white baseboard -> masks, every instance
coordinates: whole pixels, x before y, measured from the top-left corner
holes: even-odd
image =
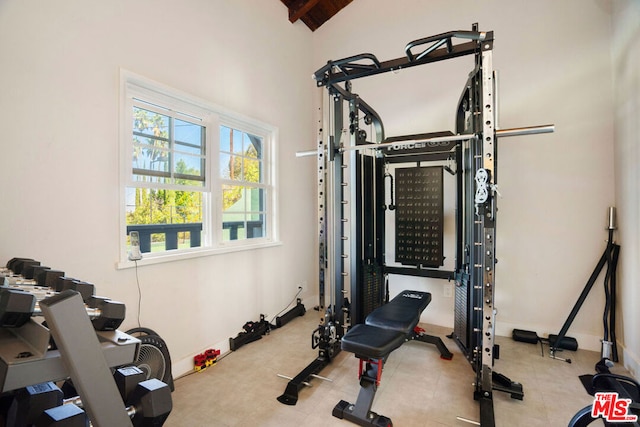
[[[640,381],[640,357],[636,354],[625,347],[619,344],[618,346],[621,350],[622,358],[623,366],[629,371],[631,375],[636,381]]]
[[[194,372],[194,362],[193,358],[197,355],[202,353],[208,349],[215,349],[220,350],[221,354],[222,355],[218,357],[224,357],[230,352],[229,341],[227,338],[227,340],[220,342],[205,348],[198,352],[192,354],[177,361],[172,361],[172,372],[174,379],[176,379],[183,376]]]

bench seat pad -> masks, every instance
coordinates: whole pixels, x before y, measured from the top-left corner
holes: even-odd
[[[386,304],[372,311],[365,319],[365,324],[371,326],[398,331],[407,335],[412,332],[419,322],[420,315],[431,301],[431,294],[427,292],[405,290],[399,294]]]
[[[377,359],[386,357],[390,353],[404,343],[405,339],[405,334],[391,329],[384,329],[364,324],[357,324],[350,329],[342,338],[341,343],[342,350],[354,353],[356,356]]]

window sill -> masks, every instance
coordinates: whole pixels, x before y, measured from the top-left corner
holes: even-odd
[[[136,261],[123,260],[116,263],[116,269],[121,270],[141,266],[151,265],[196,258],[243,251],[249,251],[259,249],[281,246],[283,242],[277,241],[264,242],[253,244],[232,245],[214,248],[190,250],[184,250],[174,253],[152,254],[154,255],[143,254],[143,259]]]

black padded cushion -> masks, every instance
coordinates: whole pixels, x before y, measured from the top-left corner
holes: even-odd
[[[381,328],[399,331],[407,335],[412,332],[419,322],[420,315],[431,301],[431,293],[406,290],[399,294],[386,304],[376,309],[368,315],[364,324]]]
[[[364,324],[357,324],[350,329],[342,338],[341,343],[342,350],[354,353],[356,356],[377,359],[385,357],[391,352],[402,345],[405,340],[405,334],[391,329],[384,329]]]

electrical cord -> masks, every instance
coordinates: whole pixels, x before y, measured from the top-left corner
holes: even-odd
[[[272,324],[275,319],[281,314],[287,310],[297,299],[297,298],[300,294],[302,292],[302,288],[300,286],[298,290],[293,299],[291,301],[284,309],[279,312],[273,317],[269,323]]]
[[[140,329],[141,325],[140,319],[141,305],[141,301],[142,297],[141,290],[138,273],[138,267],[137,260],[134,260],[135,266],[135,273],[138,292],[138,301],[137,320],[138,326]]]

